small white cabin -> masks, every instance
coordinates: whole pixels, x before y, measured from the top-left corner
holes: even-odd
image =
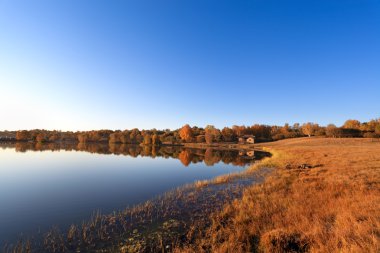
[[[254,144],[255,142],[255,136],[249,135],[244,135],[246,136],[239,137],[239,143],[243,143],[241,144],[245,143]]]

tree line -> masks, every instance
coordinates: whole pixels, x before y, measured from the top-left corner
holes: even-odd
[[[209,125],[203,128],[186,124],[182,128],[174,130],[159,130],[155,129],[149,130],[140,130],[136,128],[129,130],[100,130],[72,132],[68,131],[30,130],[22,130],[14,132],[0,132],[0,140],[30,141],[35,142],[70,142],[89,143],[93,142],[129,144],[137,144],[157,146],[164,144],[171,145],[179,145],[185,143],[203,143],[207,144],[218,143],[237,143],[240,137],[250,135],[255,136],[256,142],[274,141],[283,139],[309,136],[322,136],[338,138],[358,137],[373,138],[380,138],[380,119],[374,119],[367,122],[349,119],[341,126],[337,126],[333,124],[322,126],[316,123],[308,123],[302,124],[296,123],[292,125],[286,124],[283,126],[272,126],[260,124],[256,124],[251,126],[238,126],[226,127],[219,129],[211,125]]]

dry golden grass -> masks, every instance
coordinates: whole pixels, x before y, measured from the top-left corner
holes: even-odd
[[[336,139],[314,138],[299,138],[260,145],[271,150],[274,154],[272,158],[264,160],[260,166],[274,166],[278,168],[263,184],[249,187],[244,191],[242,199],[236,200],[229,204],[220,212],[212,215],[212,225],[205,231],[201,231],[190,239],[186,246],[176,250],[180,252],[362,252],[380,252],[380,142],[369,139]]]

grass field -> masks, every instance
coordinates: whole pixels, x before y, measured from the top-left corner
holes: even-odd
[[[211,216],[212,224],[208,229],[201,231],[195,235],[183,246],[177,249],[178,252],[380,252],[380,140],[361,139],[297,138],[258,145],[273,152],[273,157],[264,161],[262,165],[277,167],[276,171],[262,184],[249,187],[244,191],[243,197],[225,206],[221,212],[215,213]]]

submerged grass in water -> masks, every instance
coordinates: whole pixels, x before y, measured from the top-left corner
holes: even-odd
[[[51,252],[153,252],[170,251],[179,246],[191,242],[200,231],[210,225],[210,215],[222,209],[224,205],[241,196],[243,189],[248,185],[262,182],[269,170],[264,169],[239,178],[235,174],[217,178],[200,187],[196,183],[183,186],[151,200],[127,209],[107,215],[95,213],[91,219],[79,225],[72,225],[66,232],[55,228],[40,237],[5,248],[3,252]]]

